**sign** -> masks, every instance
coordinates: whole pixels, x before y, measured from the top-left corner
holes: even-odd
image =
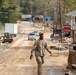
[[[65,25],[64,26],[64,31],[66,32],[70,32],[71,30],[71,25],[67,24]]]

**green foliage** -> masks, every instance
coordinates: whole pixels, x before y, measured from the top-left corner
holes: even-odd
[[[2,29],[2,24],[0,20],[0,29]]]
[[[56,0],[56,3],[54,13],[54,15],[55,19],[54,17],[56,24],[59,24],[60,26],[60,18],[61,20],[62,18],[62,24],[65,24],[66,16],[65,18],[65,13],[67,13],[71,11],[76,10],[75,5],[76,7],[76,0]],[[61,19],[60,17],[60,13],[61,15]],[[60,3],[60,1],[61,1],[61,2]],[[60,9],[61,9],[61,10],[60,11]]]
[[[30,0],[26,0],[21,2],[21,7],[24,8],[20,11],[24,14],[30,14],[32,9],[31,6]]]
[[[59,11],[58,13],[59,9],[57,7],[58,7],[58,3],[56,7],[55,7],[55,3],[60,0],[0,0],[0,20],[2,23],[9,22],[14,22],[12,23],[17,22],[18,19],[21,19],[21,13],[26,14],[39,14],[43,15],[41,14],[48,15],[53,15],[54,9],[54,8],[57,8],[57,13],[58,11],[57,16],[59,16]],[[62,6],[63,16],[62,16],[65,20],[64,16],[64,13],[74,10],[76,10],[76,0],[61,0],[62,2]]]
[[[11,23],[17,23],[17,20],[21,18],[21,13],[16,11],[11,13],[10,13],[8,18],[8,22]]]
[[[16,23],[19,18],[20,20],[21,15],[20,10],[20,0],[1,0],[0,3],[1,4],[0,7],[0,21],[3,23],[7,22],[11,22]]]

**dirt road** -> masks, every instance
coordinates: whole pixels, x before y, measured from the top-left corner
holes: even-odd
[[[9,48],[5,50],[0,53],[0,75],[37,75],[37,66],[36,61],[34,56],[32,60],[29,59],[30,55],[30,52],[32,48],[32,46],[34,43],[34,41],[30,41],[26,40],[28,39],[27,32],[28,34],[31,30],[32,31],[39,29],[31,26],[26,26],[25,29],[25,34],[24,34],[19,38],[18,36],[18,39],[12,43],[10,47]],[[51,72],[52,70],[50,69],[52,65],[53,66],[60,67],[59,70],[62,66],[64,69],[67,64],[68,51],[57,51],[52,49],[53,56],[50,56],[48,52],[46,52],[45,58],[45,62],[43,66],[43,75],[58,75]],[[50,32],[46,33],[45,34],[45,39],[47,39],[48,44],[51,45],[52,45],[52,42],[49,41],[50,37],[49,39]],[[63,72],[62,68],[61,70],[62,72],[60,73],[64,73]],[[57,74],[59,75],[59,73]],[[61,74],[63,75],[65,74]]]

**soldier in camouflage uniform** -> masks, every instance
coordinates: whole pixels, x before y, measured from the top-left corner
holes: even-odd
[[[34,43],[33,49],[31,51],[30,59],[32,59],[34,50],[35,52],[36,59],[38,66],[38,75],[42,75],[42,65],[44,62],[44,57],[45,53],[44,55],[45,51],[45,48],[51,55],[51,52],[47,45],[47,44],[43,37],[43,33],[42,32],[39,34],[40,38]]]

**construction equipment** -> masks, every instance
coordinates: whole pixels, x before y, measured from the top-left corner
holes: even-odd
[[[3,42],[1,43],[3,43],[7,42],[12,43],[13,41],[12,35],[8,33],[4,33]]]
[[[15,36],[16,37],[16,35],[18,34],[18,25],[17,24],[13,24],[13,23],[5,23],[5,33],[8,33],[11,34],[11,36]],[[8,36],[8,34],[6,34]],[[10,35],[9,36],[10,36]]]

